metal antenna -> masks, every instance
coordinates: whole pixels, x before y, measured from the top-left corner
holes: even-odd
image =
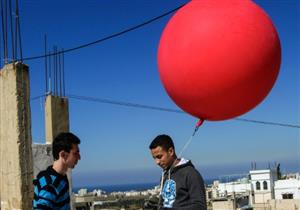
[[[60,93],[59,91],[59,96],[62,97],[62,71],[61,58],[61,54],[59,51],[58,57],[59,69],[58,67],[59,71],[59,89]]]
[[[48,88],[50,95],[52,92],[53,85],[52,87],[53,80],[52,77],[53,77],[52,74],[53,76],[52,72],[52,68],[53,68],[51,64],[51,58],[52,58],[50,54],[51,54],[51,51],[49,51],[48,54],[50,55],[49,58],[49,88]]]
[[[63,80],[63,95],[65,98],[65,75],[64,60],[64,52],[62,54],[62,62],[63,72],[62,70],[63,74],[62,78]],[[64,51],[64,50],[63,48],[62,51]]]
[[[54,86],[53,84],[54,88],[54,95],[57,95],[57,72],[56,67],[57,69],[56,60],[56,48],[54,45],[53,50],[54,51],[53,62],[54,71],[53,74],[54,72],[53,78],[54,76]]]
[[[48,64],[47,66],[48,62],[48,57],[46,56],[47,54],[47,36],[45,33],[44,38],[44,42],[45,58],[45,92],[47,95],[48,91]]]
[[[10,18],[10,28],[11,34],[12,52],[12,61],[14,62],[16,57],[15,56],[15,52],[16,50],[14,44],[14,36],[13,25],[12,10],[12,3],[11,1],[13,0],[9,0],[9,4]]]
[[[0,4],[1,9],[1,13],[2,27],[2,33],[3,37],[2,38],[3,44],[4,60],[4,64],[7,64],[8,55],[7,42],[7,0],[1,0],[1,6]]]
[[[16,0],[16,42],[19,41],[20,58],[21,62],[23,62],[22,46],[21,36],[20,21],[19,9],[19,5],[18,0]],[[17,43],[16,46],[17,48]]]

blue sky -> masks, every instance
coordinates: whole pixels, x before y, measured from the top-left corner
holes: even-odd
[[[155,166],[147,146],[156,135],[164,133],[171,135],[179,152],[190,136],[197,120],[191,115],[142,109],[70,99],[70,130],[81,138],[81,151],[82,159],[74,171],[74,186],[152,182],[158,181],[160,169]],[[169,15],[146,26],[99,44],[71,52],[65,54],[66,93],[70,94],[100,98],[174,109],[179,109],[167,95],[159,78],[156,59],[160,36],[171,15]],[[44,54],[44,34],[48,35],[48,46],[56,45],[66,49],[97,40],[131,27],[171,10],[189,1],[179,0],[100,0],[63,0],[40,1],[34,0],[22,0],[20,4],[23,56],[27,57]],[[205,178],[216,177],[223,174],[246,173],[250,168],[250,163],[255,160],[260,168],[264,168],[269,163],[280,162],[283,171],[300,171],[300,129],[250,123],[233,120],[215,122],[206,122],[200,129],[183,156],[192,160]],[[255,108],[241,117],[250,119],[300,125],[300,77],[299,73],[300,61],[300,24],[299,20],[300,4],[298,0],[258,0],[254,1],[267,12],[278,31],[282,47],[282,62],[279,76],[271,92],[264,101]],[[24,62],[30,67],[31,97],[45,94],[44,73],[44,59],[37,59]],[[33,142],[44,143],[44,120],[43,99],[31,101]]]

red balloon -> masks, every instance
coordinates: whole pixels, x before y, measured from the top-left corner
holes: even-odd
[[[167,92],[174,102],[185,111],[199,118],[212,121],[229,119],[245,113],[252,109],[264,99],[272,88],[278,75],[281,61],[281,47],[277,32],[270,19],[262,9],[250,0],[237,1],[231,0],[193,0],[175,13],[163,31],[159,45],[158,54],[158,66],[161,80]]]

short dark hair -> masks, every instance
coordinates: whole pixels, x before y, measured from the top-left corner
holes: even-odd
[[[163,134],[161,135],[159,135],[153,139],[153,140],[149,146],[149,149],[154,149],[159,146],[163,148],[166,151],[168,151],[169,148],[173,148],[175,151],[175,147],[172,139],[170,136]]]
[[[68,132],[61,132],[63,133],[59,133],[55,138],[52,144],[52,152],[54,160],[58,160],[59,158],[59,152],[62,151],[70,152],[71,148],[72,150],[72,145],[75,144],[77,145],[80,144],[80,140],[77,136],[72,133]]]

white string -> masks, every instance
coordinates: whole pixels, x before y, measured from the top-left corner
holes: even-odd
[[[42,99],[44,98],[40,97],[40,110],[43,111],[43,100]]]
[[[181,158],[181,156],[186,149],[188,147],[192,140],[194,136],[195,135],[191,135],[191,136],[187,142],[186,142],[184,146],[180,152],[178,157]]]
[[[196,125],[193,133],[189,139],[185,144],[181,151],[180,152],[178,157],[181,158],[181,156],[186,149],[188,147],[197,131],[198,131],[199,127],[203,124],[204,120],[201,118],[200,118]]]
[[[160,187],[160,193],[159,193],[161,196],[163,186],[164,176],[164,170],[162,173]]]

